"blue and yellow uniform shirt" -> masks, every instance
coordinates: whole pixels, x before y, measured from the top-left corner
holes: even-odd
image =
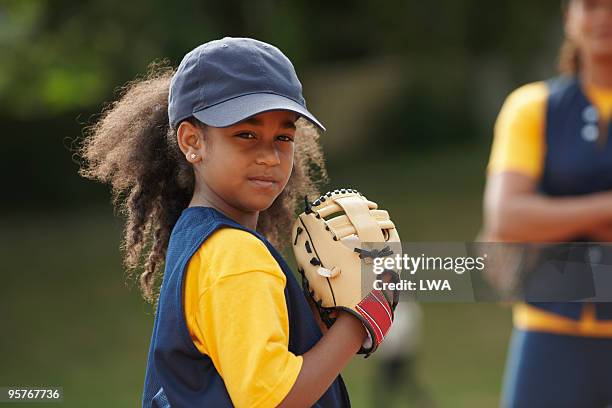
[[[608,125],[612,111],[612,90],[593,87],[582,88],[580,81],[576,78],[571,77],[532,83],[522,86],[510,94],[505,101],[495,124],[494,137],[488,168],[488,174],[507,171],[515,172],[528,176],[537,182],[541,193],[554,196],[587,194],[612,188],[612,144],[608,142],[610,130]],[[544,304],[533,304],[521,303],[514,306],[514,325],[521,329],[563,334],[602,337],[612,337],[612,321],[608,304]],[[599,134],[603,128],[608,134]]]
[[[541,81],[525,85],[512,92],[506,99],[495,123],[494,138],[488,169],[489,173],[505,171],[514,171],[530,177],[536,180],[540,180],[543,174],[546,150],[546,122],[547,104],[549,96],[549,87],[546,82]],[[608,123],[612,112],[612,89],[603,89],[589,86],[585,91],[588,98],[596,109],[600,120]]]
[[[236,406],[253,406],[270,407],[278,405],[288,393],[295,382],[302,365],[302,358],[288,351],[289,329],[287,308],[284,295],[286,278],[275,260],[262,242],[250,233],[237,229],[226,228],[215,231],[192,257],[187,268],[184,290],[184,309],[188,330],[195,345],[201,353],[210,356]],[[227,251],[229,247],[238,248],[242,256],[236,256],[236,251]]]
[[[166,257],[166,262],[149,349],[142,401],[143,408],[220,407],[272,407],[278,405],[292,388],[302,367],[303,355],[321,339],[322,334],[300,286],[281,254],[260,234],[237,223],[210,207],[190,207],[183,210],[172,231]],[[338,376],[315,404],[319,408],[351,406],[342,377]]]

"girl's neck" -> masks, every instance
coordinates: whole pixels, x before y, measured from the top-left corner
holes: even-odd
[[[583,58],[583,62],[580,71],[580,76],[583,83],[588,86],[592,86],[598,88],[603,88],[612,89],[612,58],[595,60],[594,58]]]
[[[198,186],[197,182],[193,196],[189,204],[189,207],[199,206],[210,207],[215,209],[242,225],[253,230],[256,230],[259,212],[245,212],[230,205],[219,196],[207,187]]]

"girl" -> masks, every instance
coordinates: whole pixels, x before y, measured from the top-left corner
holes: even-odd
[[[313,192],[317,166],[325,177],[316,128],[325,129],[306,108],[300,83],[289,60],[274,46],[248,38],[225,38],[201,45],[186,55],[176,71],[156,68],[146,79],[132,83],[91,129],[81,152],[86,160],[82,175],[111,184],[114,204],[127,216],[124,243],[126,265],[131,269],[143,265],[140,284],[145,298],[156,304],[156,316],[151,340],[142,401],[142,407],[197,407],[350,406],[346,389],[339,373],[364,342],[366,333],[359,320],[344,312],[324,335],[290,269],[272,244],[287,242],[297,198]]]
[[[490,161],[485,196],[485,229],[491,239],[498,241],[548,242],[581,241],[612,241],[612,147],[609,122],[612,111],[612,0],[571,0],[564,5],[566,38],[561,55],[561,70],[564,75],[546,82],[531,83],[518,89],[508,97],[498,117]],[[502,403],[503,407],[603,407],[612,404],[612,303],[587,303],[539,302],[518,304],[514,309],[514,332],[508,358]]]

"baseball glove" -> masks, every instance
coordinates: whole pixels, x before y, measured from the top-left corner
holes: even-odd
[[[387,211],[379,210],[377,205],[353,189],[341,189],[326,193],[311,203],[305,198],[305,211],[298,216],[292,230],[293,248],[305,294],[312,298],[325,325],[330,328],[334,321],[335,310],[342,309],[359,318],[369,335],[358,353],[368,356],[375,351],[386,335],[392,323],[399,292],[382,287],[382,282],[399,282],[399,276],[394,270],[382,269],[376,259],[401,254],[401,243],[395,226],[390,219]],[[380,267],[374,268],[375,262]]]

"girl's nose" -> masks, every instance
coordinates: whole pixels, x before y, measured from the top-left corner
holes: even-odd
[[[266,144],[262,146],[258,153],[256,161],[257,164],[264,164],[268,166],[274,166],[280,164],[280,157],[279,152],[277,148],[274,143],[270,144]]]

